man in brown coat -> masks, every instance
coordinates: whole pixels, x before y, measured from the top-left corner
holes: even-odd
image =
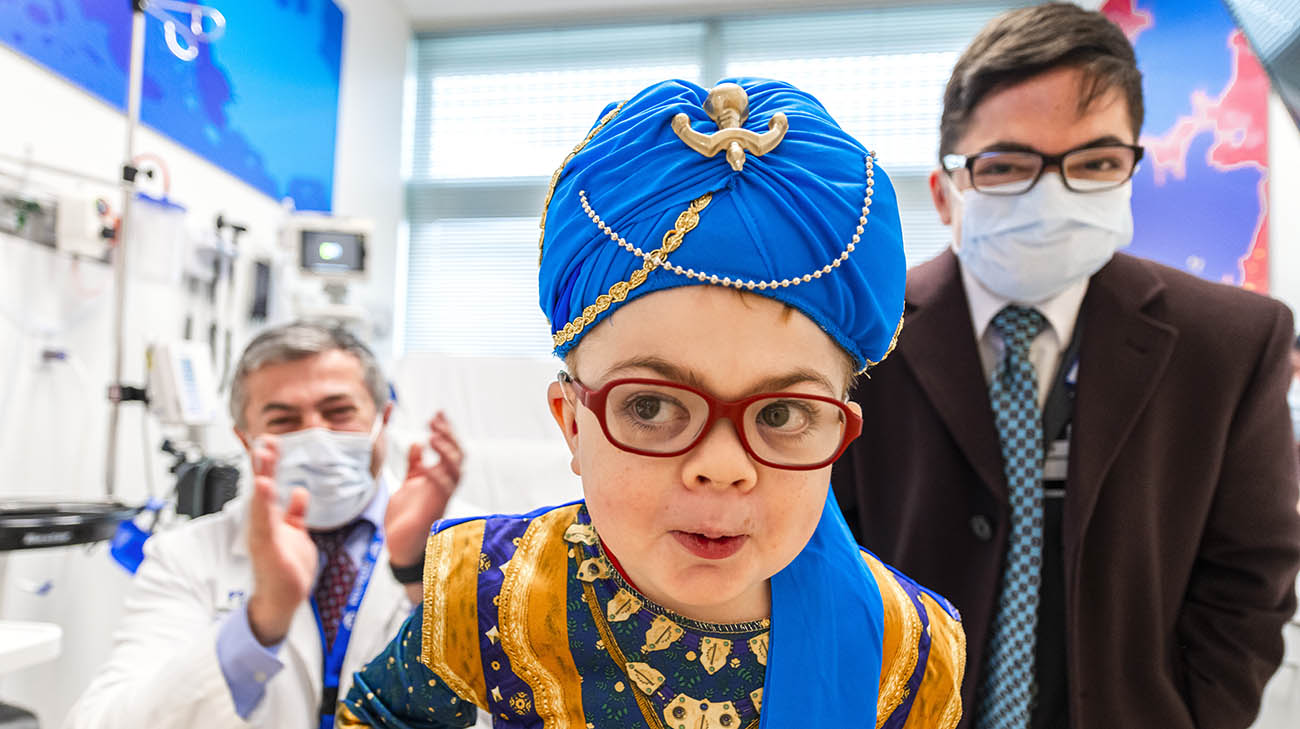
[[[1261,690],[1283,656],[1282,627],[1295,611],[1294,581],[1300,561],[1297,474],[1286,401],[1292,319],[1286,308],[1269,298],[1200,280],[1157,264],[1114,252],[1131,241],[1130,180],[1143,151],[1136,146],[1143,115],[1141,80],[1131,47],[1120,30],[1100,15],[1065,3],[1012,11],[987,25],[958,61],[944,96],[940,157],[929,184],[939,216],[954,229],[953,248],[909,273],[905,322],[896,353],[862,380],[853,398],[875,417],[837,465],[832,479],[850,525],[867,548],[952,600],[963,613],[969,645],[963,726],[985,728],[1247,727],[1258,709]]]

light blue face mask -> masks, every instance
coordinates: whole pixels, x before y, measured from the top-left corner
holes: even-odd
[[[1116,250],[1129,245],[1132,239],[1131,184],[1088,194],[1069,191],[1056,174],[1048,174],[1026,193],[1018,195],[996,195],[970,189],[961,193],[962,209],[959,244],[955,250],[963,266],[989,290],[1015,303],[1038,304],[1056,295],[1074,283],[1092,275],[1109,261]]]
[[[371,501],[377,489],[377,482],[371,471],[373,447],[384,425],[382,415],[378,415],[370,432],[336,431],[319,427],[307,429],[279,436],[280,456],[276,471],[276,483],[282,503],[287,503],[293,490],[300,487],[307,490],[310,497],[304,521],[309,530],[328,530],[343,526],[359,516]]]
[[[1297,376],[1292,379],[1287,398],[1290,410],[1291,420],[1293,431],[1293,437],[1296,443],[1300,444],[1300,376]]]

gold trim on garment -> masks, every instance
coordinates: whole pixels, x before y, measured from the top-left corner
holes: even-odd
[[[952,675],[948,698],[938,723],[933,725],[937,729],[955,729],[962,716],[961,688],[966,664],[966,648],[964,632],[959,621],[950,616],[929,594],[921,593],[921,600],[930,618],[931,649],[926,668],[927,677],[933,670],[940,670],[936,663],[942,664],[946,655]],[[924,679],[917,692],[923,692],[927,685]]]
[[[769,629],[771,624],[770,618],[731,624],[722,624],[710,623],[693,619],[659,605],[648,599],[628,583],[616,569],[610,576],[620,591],[624,591],[635,597],[644,598],[644,602],[638,599],[638,608],[646,610],[655,615],[663,615],[671,619],[676,623],[700,632],[720,634],[730,634],[753,633],[757,631]],[[609,556],[598,539],[595,546],[599,554],[609,561]],[[756,636],[753,640],[764,637]]]
[[[900,318],[890,343],[886,351],[879,361],[874,361],[864,358],[865,366],[858,374],[864,374],[869,370],[882,362],[893,352],[897,345],[904,323],[904,316],[900,313]]]
[[[363,729],[371,726],[360,719],[352,712],[350,708],[341,703],[337,708],[335,718],[335,725],[336,729]]]
[[[479,651],[477,605],[477,569],[454,569],[460,563],[454,559],[461,554],[479,554],[485,522],[478,519],[432,535],[427,540],[423,593],[424,607],[420,661],[463,700],[482,708],[487,709],[487,691],[481,671],[481,658]],[[453,648],[451,638],[454,631],[460,631],[458,646]],[[459,672],[450,664],[455,660],[466,672]],[[453,594],[459,598],[453,605],[451,598]],[[472,656],[458,654],[463,651],[472,652]]]
[[[499,621],[501,642],[514,670],[533,691],[535,711],[547,729],[576,729],[585,725],[581,703],[581,680],[569,649],[564,598],[567,587],[567,545],[562,537],[564,526],[575,520],[579,505],[552,510],[534,519],[529,525],[508,565],[500,592]]]
[[[912,602],[891,571],[863,552],[863,559],[880,589],[882,599],[898,607],[901,618],[901,634],[899,646],[894,656],[882,656],[882,673],[878,699],[876,727],[881,727],[895,709],[902,704],[906,697],[909,680],[916,668],[919,658],[919,641],[922,628],[921,621]],[[886,622],[884,629],[889,632],[891,626]],[[886,605],[885,616],[891,612]]]
[[[553,335],[554,346],[558,347],[572,340],[613,304],[624,301],[630,292],[644,283],[649,274],[665,263],[668,255],[677,250],[686,235],[698,225],[700,213],[711,201],[711,193],[706,193],[691,202],[687,209],[678,215],[673,228],[664,234],[661,247],[645,256],[642,267],[633,272],[628,281],[620,281],[611,286],[608,293],[598,296],[594,303],[585,307],[582,313]]]
[[[603,117],[592,129],[584,139],[575,146],[552,174],[544,201],[542,213],[539,225],[539,266],[542,258],[545,231],[548,209],[559,180],[565,167],[594,137],[607,123],[618,115],[626,101],[620,103]]]
[[[583,582],[583,598],[595,622],[603,647],[620,671],[631,678],[633,696],[647,726],[653,729],[665,729],[665,725],[658,715],[648,695],[643,692],[634,673],[636,665],[629,671],[629,663],[621,650],[600,606],[599,600],[591,583]],[[758,729],[761,717],[750,722],[744,729]]]

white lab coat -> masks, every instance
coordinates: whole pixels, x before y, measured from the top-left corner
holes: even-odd
[[[217,514],[197,519],[182,527],[155,536],[146,543],[144,561],[136,575],[110,658],[69,714],[64,729],[218,729],[252,727],[271,729],[317,729],[322,688],[322,650],[317,623],[308,602],[299,607],[278,656],[284,668],[267,682],[265,696],[247,722],[239,718],[216,655],[217,636],[225,616],[250,594],[253,580],[247,542],[247,499],[239,499]],[[345,697],[354,672],[382,650],[397,633],[413,607],[388,568],[388,552],[384,548],[360,606],[342,668],[339,697]],[[94,595],[85,595],[87,609],[94,609]]]

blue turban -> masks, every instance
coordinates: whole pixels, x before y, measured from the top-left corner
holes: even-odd
[[[556,354],[563,356],[591,328],[622,303],[610,290],[643,268],[644,260],[615,242],[591,219],[594,214],[617,235],[646,255],[658,248],[691,202],[711,193],[711,199],[697,215],[686,215],[688,230],[667,260],[677,267],[742,282],[800,280],[797,285],[754,287],[754,292],[784,302],[810,317],[851,356],[859,370],[885,359],[901,325],[905,268],[896,197],[886,174],[876,165],[868,199],[868,151],[841,128],[814,97],[781,81],[731,78],[748,93],[749,115],[742,127],[762,134],[775,113],[784,113],[790,126],[782,141],[765,155],[748,154],[742,170],[733,170],[721,153],[709,158],[689,147],[671,128],[672,117],[683,112],[695,131],[708,134],[719,130],[703,109],[708,90],[686,81],[667,81],[649,87],[619,107],[608,107],[587,142],[559,171],[544,214],[539,282],[540,304],[556,335],[586,312],[589,318],[575,334],[556,337]],[[665,288],[704,283],[660,265],[624,294],[625,301]],[[871,202],[861,239],[837,267],[805,282],[801,280],[839,259],[854,236],[866,199]]]

